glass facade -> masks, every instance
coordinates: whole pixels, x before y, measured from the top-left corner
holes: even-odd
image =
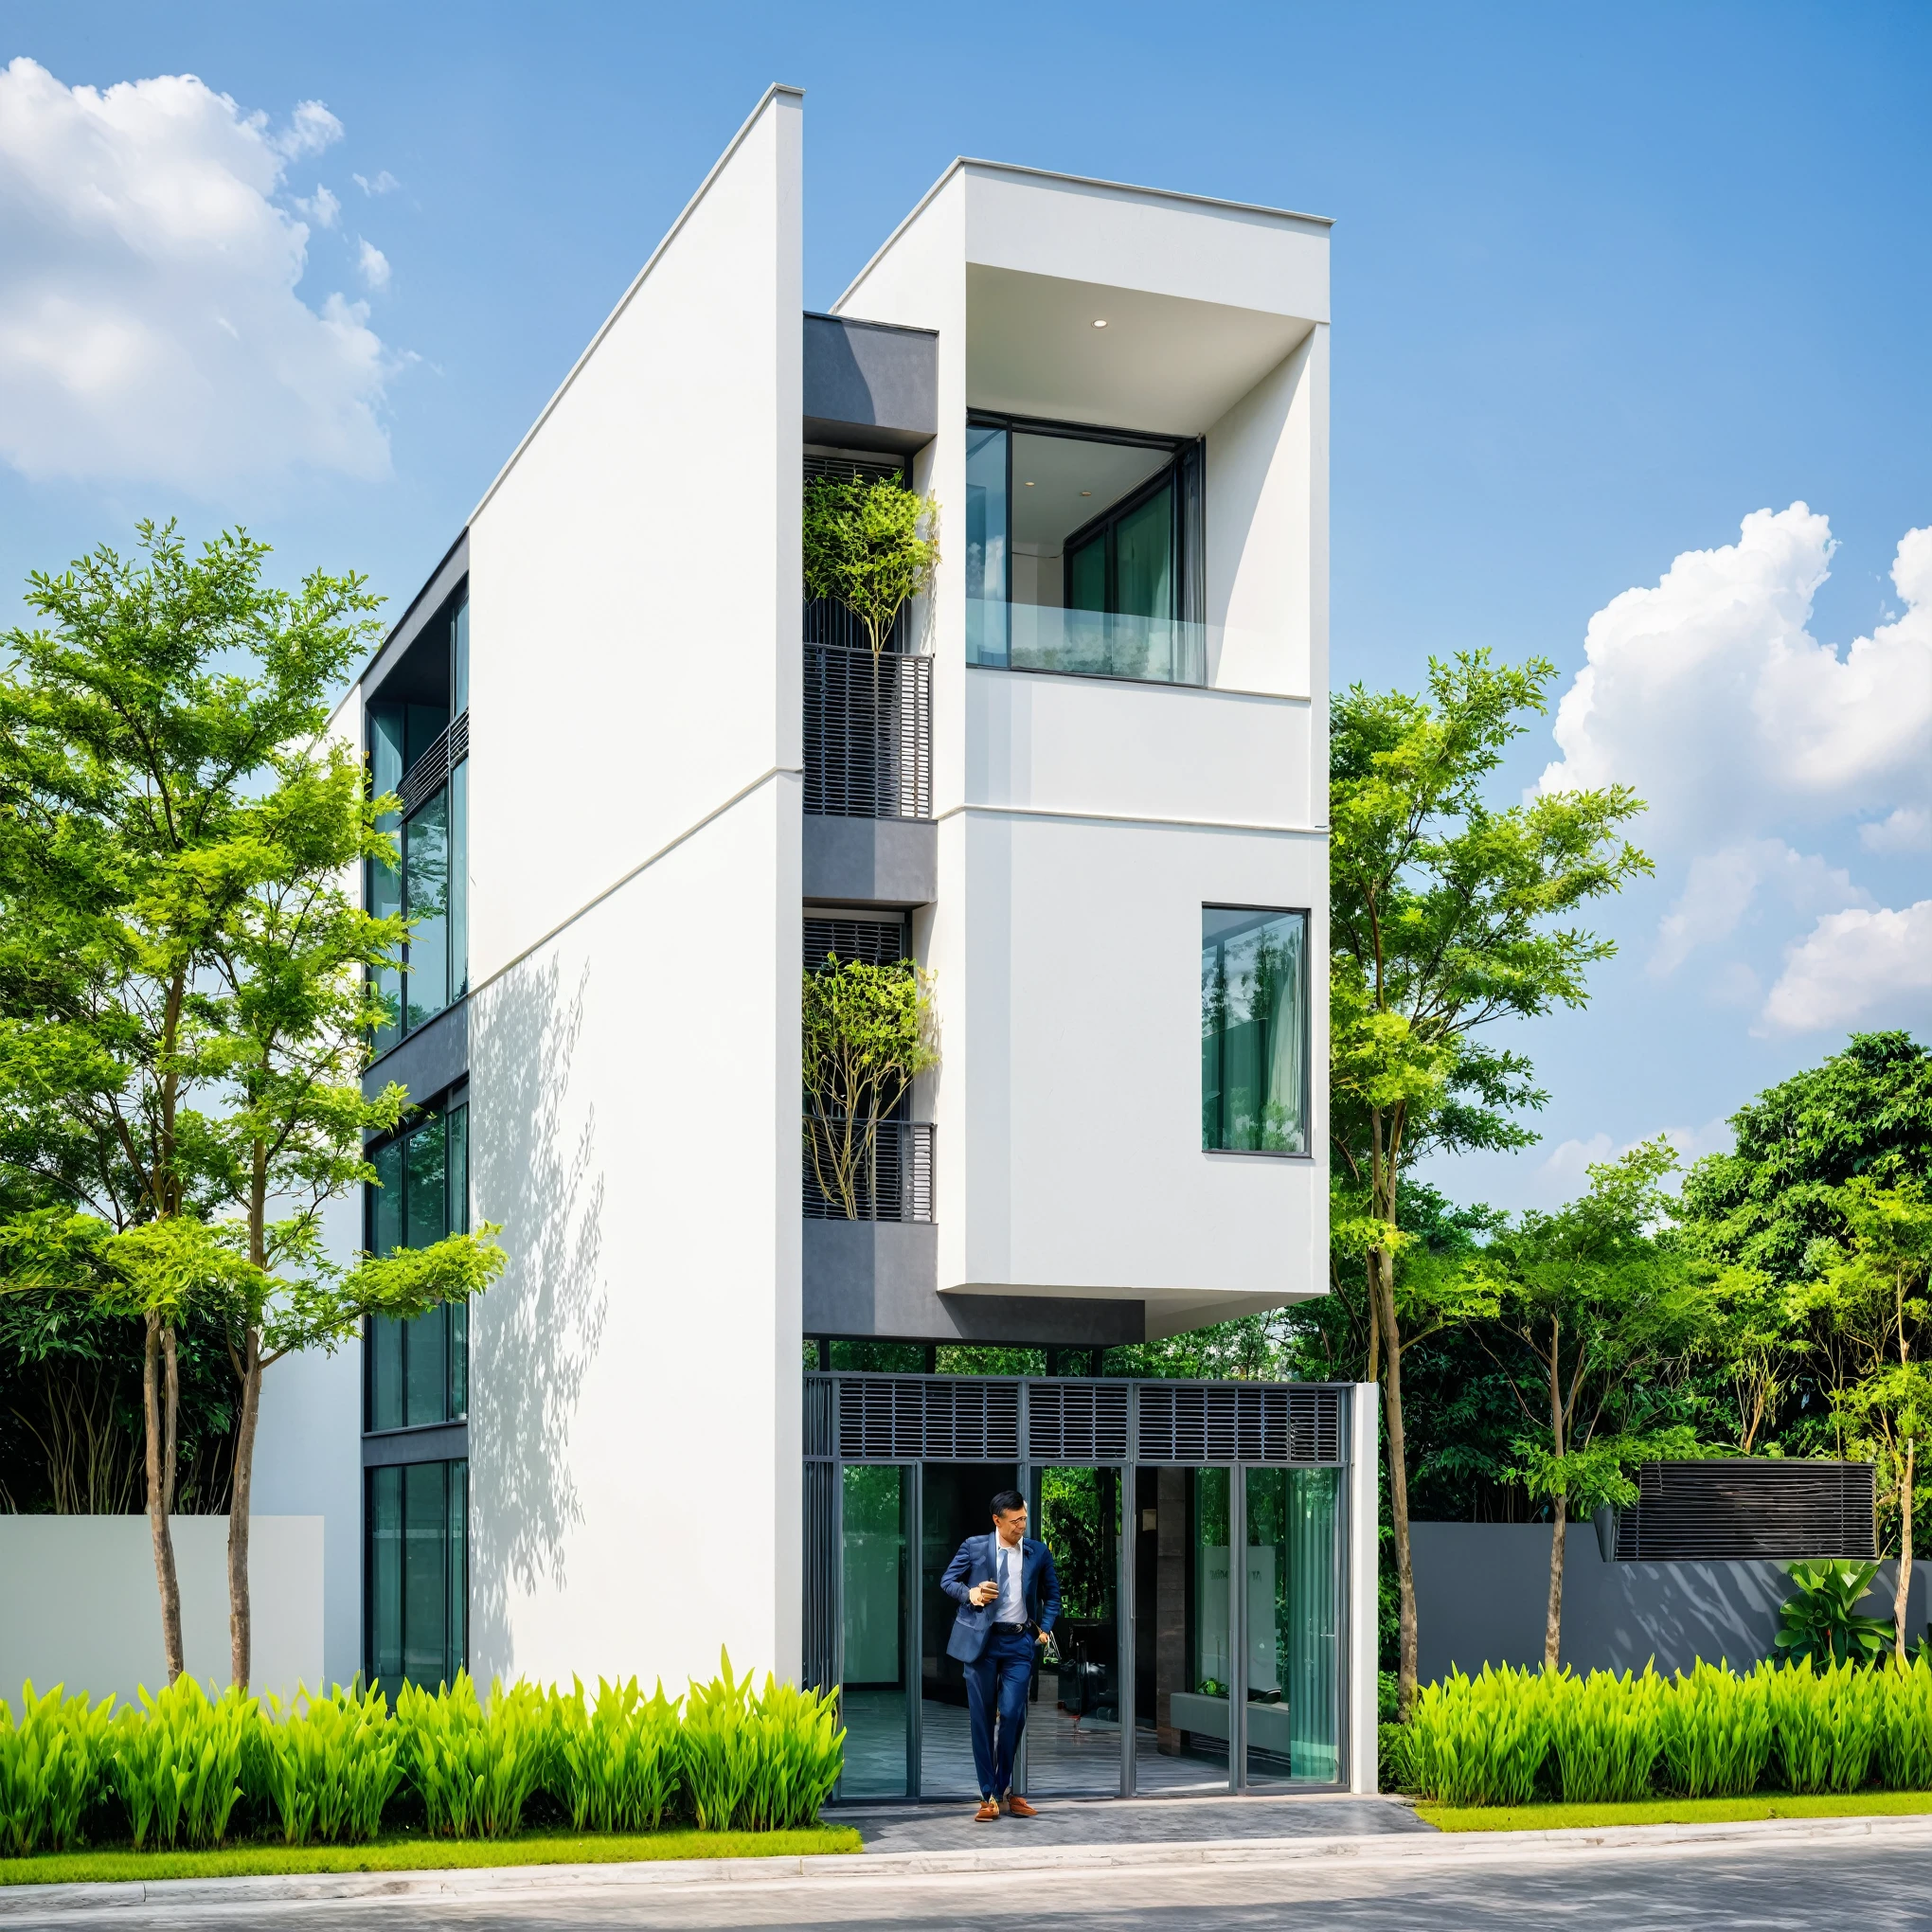
[[[382,815],[378,827],[398,839],[397,863],[367,862],[364,903],[378,916],[406,915],[413,924],[393,963],[378,969],[371,980],[387,1011],[373,1042],[378,1054],[443,1011],[467,992],[467,742],[463,734],[454,734],[448,750],[456,760],[431,787],[416,789],[404,810]],[[468,606],[466,593],[430,626],[388,685],[402,680],[415,694],[372,702],[367,710],[369,780],[375,796],[395,795],[467,710],[469,675]],[[437,701],[419,701],[434,690]]]
[[[1208,628],[1200,620],[1199,445],[997,423],[988,420],[968,426],[967,636],[969,664],[1184,684],[1206,683]]]
[[[1202,1146],[1211,1151],[1302,1154],[1309,1154],[1309,1063],[1310,1040],[1306,912],[1209,907],[1202,909]]]
[[[376,1149],[371,1156],[379,1183],[367,1190],[367,1245],[374,1254],[423,1247],[468,1226],[468,1105],[460,1100]],[[467,1412],[467,1306],[453,1303],[408,1322],[381,1316],[370,1321],[366,1340],[366,1428],[373,1432],[460,1421]]]
[[[366,1570],[367,1674],[390,1691],[402,1680],[429,1687],[449,1682],[467,1665],[467,1461],[459,1459],[379,1468],[367,1471],[367,1561]]]

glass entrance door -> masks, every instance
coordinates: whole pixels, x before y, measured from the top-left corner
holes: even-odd
[[[926,1463],[921,1465],[921,1604],[920,1797],[976,1797],[978,1786],[973,1758],[963,1667],[945,1651],[958,1606],[939,1588],[939,1579],[965,1538],[992,1530],[991,1499],[1000,1491],[1016,1487],[1017,1470],[1014,1464]]]
[[[1229,1786],[1229,1696],[1235,1608],[1229,1590],[1231,1542],[1231,1472],[1224,1467],[1144,1467],[1135,1472],[1134,1533],[1135,1773],[1138,1795],[1224,1789]]]
[[[907,1709],[912,1691],[912,1542],[916,1472],[893,1465],[847,1465],[841,1472],[842,1719],[847,1734],[839,1795],[845,1798],[900,1797],[907,1795],[909,1725],[918,1713]]]
[[[1055,1794],[1118,1795],[1121,1779],[1119,1651],[1117,1605],[1123,1471],[1106,1466],[1037,1469],[1030,1531],[1046,1543],[1054,1560],[1061,1596],[1061,1616],[1054,1632],[1058,1659],[1044,1659],[1036,1674],[1025,1737],[1025,1790],[1028,1795]]]
[[[1340,1476],[1339,1470],[1271,1467],[1244,1471],[1245,1533],[1246,1780],[1252,1784],[1288,1780],[1333,1783],[1339,1780],[1341,1609]]]

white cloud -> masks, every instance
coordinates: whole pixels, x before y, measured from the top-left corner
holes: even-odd
[[[390,451],[378,413],[395,359],[367,325],[367,310],[335,295],[314,310],[295,293],[305,266],[308,228],[276,203],[290,155],[315,152],[340,135],[340,122],[317,102],[304,102],[280,134],[189,75],[71,89],[24,57],[0,73],[0,456],[30,477],[63,476],[168,483],[211,497],[241,480],[309,466],[372,479],[387,473]]]
[[[365,239],[360,242],[358,269],[370,290],[380,291],[387,287],[391,274],[390,264],[383,252]]]
[[[400,188],[401,184],[388,170],[384,170],[371,179],[357,172],[351,177],[366,195],[378,196],[386,194]]]
[[[1901,806],[1884,819],[1861,825],[1859,829],[1860,844],[1865,850],[1884,854],[1910,854],[1932,850],[1932,811]]]
[[[338,224],[341,205],[339,199],[325,186],[318,184],[314,195],[309,198],[292,197],[292,204],[306,219],[313,221],[320,228],[332,229]]]
[[[1761,510],[1744,517],[1737,545],[1680,554],[1655,588],[1628,589],[1594,616],[1586,633],[1586,664],[1562,700],[1553,732],[1565,756],[1542,776],[1545,789],[1628,782],[1652,807],[1639,834],[1647,844],[1678,850],[1762,833],[1773,823],[1820,824],[1852,812],[1913,808],[1932,797],[1932,528],[1911,530],[1899,543],[1892,575],[1905,613],[1840,653],[1812,637],[1807,625],[1834,547],[1827,519],[1798,502],[1782,511]]]
[[[1682,1171],[1707,1153],[1730,1150],[1734,1140],[1726,1119],[1720,1116],[1697,1127],[1672,1125],[1660,1127],[1637,1138],[1619,1143],[1601,1131],[1586,1138],[1568,1138],[1552,1149],[1535,1171],[1536,1191],[1547,1206],[1578,1198],[1588,1187],[1588,1168],[1619,1158],[1638,1146],[1661,1136],[1670,1142],[1680,1160],[1679,1175],[1667,1184],[1674,1190]]]
[[[1874,903],[1843,868],[1830,867],[1821,856],[1800,854],[1780,839],[1772,838],[1738,843],[1691,861],[1683,892],[1659,922],[1658,941],[1649,966],[1653,977],[1667,977],[1699,946],[1717,943],[1732,936],[1762,889],[1766,887],[1802,915]]]
[[[1811,933],[1788,950],[1782,974],[1772,988],[1762,1012],[1762,1030],[1792,1033],[1850,1027],[1871,1016],[1881,1020],[1902,1019],[1923,1009],[1932,991],[1932,898],[1900,910],[1851,908],[1819,918]]]
[[[278,134],[270,136],[270,144],[286,158],[293,159],[311,153],[319,153],[343,137],[344,128],[338,118],[319,100],[307,100],[297,104],[292,115],[289,127]],[[265,116],[251,116],[251,123],[259,129],[265,126]]]

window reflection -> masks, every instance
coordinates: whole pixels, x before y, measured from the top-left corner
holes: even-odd
[[[1202,912],[1202,1145],[1208,1150],[1304,1154],[1309,1151],[1307,914],[1208,907]]]

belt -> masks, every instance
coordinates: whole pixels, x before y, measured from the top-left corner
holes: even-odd
[[[993,1627],[999,1630],[1025,1635],[1029,1626],[1025,1622],[995,1622]]]

